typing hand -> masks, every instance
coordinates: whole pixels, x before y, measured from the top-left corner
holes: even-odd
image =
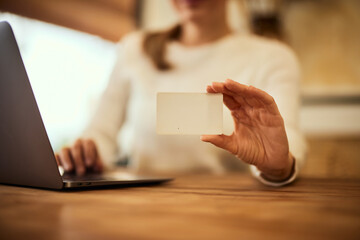
[[[245,162],[254,165],[261,171],[264,176],[270,180],[280,181],[285,179],[290,176],[294,160],[290,153],[283,119],[273,98],[265,92],[252,86],[247,86],[228,79],[224,82],[215,82],[210,86],[207,87],[207,92],[212,93],[222,93],[224,103],[230,110],[234,121],[235,129],[233,133],[229,136],[225,135],[204,135],[200,137],[202,141],[209,142],[232,153]]]
[[[65,147],[60,150],[60,152],[55,154],[58,165],[63,167],[65,172],[70,172],[75,171],[77,175],[84,175],[86,171],[101,172],[103,169],[103,164],[101,158],[98,153],[97,147],[93,140],[89,139],[77,139],[74,144],[70,147]]]

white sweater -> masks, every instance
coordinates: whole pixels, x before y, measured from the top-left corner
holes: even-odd
[[[156,93],[161,92],[205,92],[207,85],[214,81],[223,81],[228,78],[232,79],[241,83],[254,86],[264,90],[274,97],[284,119],[291,153],[296,157],[296,173],[301,165],[305,158],[306,144],[298,128],[299,96],[299,83],[300,77],[298,63],[292,51],[281,43],[247,35],[233,34],[212,43],[196,47],[186,47],[177,42],[170,42],[167,46],[166,59],[175,67],[169,71],[160,71],[156,69],[150,59],[142,50],[142,41],[144,34],[139,31],[126,36],[118,45],[118,59],[107,88],[102,97],[94,116],[85,132],[84,137],[93,138],[98,145],[102,157],[107,165],[111,165],[122,156],[130,157],[129,168],[140,171],[175,172],[206,171],[216,173],[221,173],[240,169],[243,165],[241,161],[225,151],[200,140],[199,136],[168,136],[156,134]],[[225,134],[231,134],[234,128],[233,123],[229,110],[224,105],[224,128]],[[268,182],[261,178],[257,169],[253,168],[252,173],[266,184],[275,185],[283,185],[293,180],[296,174],[288,181],[276,184]]]

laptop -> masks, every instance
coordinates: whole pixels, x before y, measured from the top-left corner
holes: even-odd
[[[160,183],[172,180],[171,178],[167,178],[150,176],[141,176],[127,172],[117,171],[108,173],[87,175],[82,177],[61,175],[37,105],[12,29],[9,23],[5,22],[0,22],[0,183],[25,186],[53,189],[84,188],[97,186],[122,185],[128,186]]]

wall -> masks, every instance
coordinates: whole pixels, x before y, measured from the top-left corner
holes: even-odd
[[[138,1],[134,0],[93,0],[89,1],[85,0],[0,0],[0,11],[15,13],[22,16],[36,19],[47,22],[56,24],[88,33],[100,36],[108,40],[117,41],[125,34],[135,29],[137,22],[137,12]]]

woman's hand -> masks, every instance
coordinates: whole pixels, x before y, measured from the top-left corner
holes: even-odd
[[[230,110],[234,120],[235,128],[234,132],[230,136],[224,135],[202,135],[201,140],[211,143],[230,152],[246,163],[254,165],[261,171],[263,176],[269,180],[278,181],[284,180],[290,176],[294,162],[294,160],[290,153],[283,120],[273,98],[265,92],[252,86],[247,86],[228,79],[224,83],[216,82],[212,83],[212,85],[207,87],[207,92],[212,93],[222,93],[224,103]]]
[[[58,165],[63,167],[65,172],[70,172],[75,171],[77,175],[83,175],[86,171],[101,172],[103,169],[103,164],[98,152],[96,145],[93,140],[89,139],[77,139],[74,144],[70,147],[65,147],[60,150],[60,152],[55,154]]]

